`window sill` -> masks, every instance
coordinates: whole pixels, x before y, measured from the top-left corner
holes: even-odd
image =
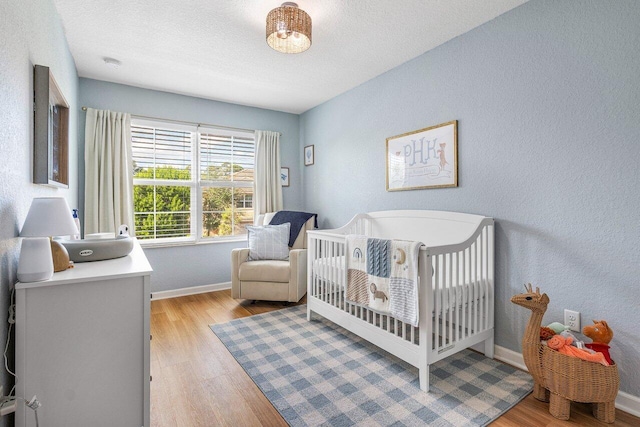
[[[175,241],[155,242],[151,242],[142,240],[138,240],[142,248],[145,249],[164,248],[169,247],[192,246],[197,246],[204,245],[233,243],[246,242],[248,237],[244,236],[239,236],[237,237],[230,238],[210,239],[197,241],[193,240]]]

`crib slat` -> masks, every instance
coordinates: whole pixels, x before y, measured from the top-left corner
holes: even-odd
[[[476,303],[477,299],[476,288],[476,258],[475,243],[471,243],[470,251],[471,267],[470,265],[471,279],[470,284],[472,292],[472,316],[470,336],[471,335],[475,334],[477,330],[477,308]]]
[[[324,265],[323,284],[323,300],[324,302],[328,302],[329,269],[329,263],[325,261]],[[325,258],[329,256],[329,251],[331,243],[330,241],[325,241],[324,253]]]
[[[489,244],[488,227],[485,226],[483,229],[483,234],[485,237],[484,244],[485,242],[484,252],[485,274],[484,278],[485,282],[485,309],[486,325],[486,329],[491,329],[490,320],[490,293],[489,270],[489,247],[488,249]]]
[[[476,317],[474,333],[478,333],[481,326],[481,317],[480,319],[481,311],[481,304],[480,297],[481,299],[480,288],[480,279],[479,281],[480,272],[479,245],[477,239],[474,243],[475,259],[476,268],[475,266],[475,277],[474,286],[476,291],[475,300]]]
[[[331,271],[331,253],[333,245],[333,241],[327,241],[326,250],[326,257],[327,261],[325,264],[326,271],[325,278],[325,290],[324,294],[325,296],[325,300],[329,305],[331,302],[331,278],[332,280]]]
[[[411,330],[410,328],[411,334],[410,332],[411,337],[411,341],[412,343],[416,343],[416,328],[410,326]]]
[[[466,280],[467,278],[467,271],[469,271],[467,267],[467,249],[462,251],[462,268],[461,275],[464,281],[464,286],[462,289],[464,293],[463,299],[462,320],[462,335],[463,339],[468,337],[469,330],[467,323],[469,318],[469,307],[472,305],[469,301],[469,287]]]
[[[448,308],[449,306],[449,316],[448,320],[449,324],[449,345],[454,341],[453,322],[453,311],[456,310],[456,304],[455,287],[453,287],[453,273],[452,268],[453,264],[452,253],[447,253],[448,261],[448,271],[449,275],[448,286],[448,291],[450,295]]]
[[[325,278],[325,301],[330,304],[331,302],[331,290],[332,282],[331,260],[332,252],[333,242],[327,240],[326,257],[327,262],[325,264],[326,271]]]
[[[484,246],[484,231],[478,237],[480,240],[480,282],[481,289],[480,294],[484,298],[480,300],[480,304],[482,313],[482,323],[481,327],[483,331],[487,328],[487,308],[485,304],[487,300],[487,289],[486,272],[484,268],[484,261],[485,257]]]
[[[319,270],[319,279],[317,285],[317,292],[316,297],[321,300],[322,300],[322,292],[321,292],[323,276],[324,272],[324,267],[322,261],[322,257],[323,259],[325,255],[323,252],[324,240],[321,240],[317,243],[319,243],[319,248],[318,248],[320,256],[320,261],[321,261],[318,266]]]
[[[455,338],[453,338],[457,341],[461,338],[460,333],[460,320],[461,314],[460,310],[463,308],[462,303],[462,293],[461,295],[462,288],[459,286],[460,282],[460,273],[459,269],[460,265],[460,257],[459,252],[455,252],[452,257],[452,263],[451,268],[453,273],[452,282],[451,286],[455,288],[455,301],[454,308],[455,310],[453,320],[455,324],[455,333],[454,331]]]
[[[313,297],[317,297],[317,288],[318,276],[317,272],[313,272],[316,274],[312,274],[311,278],[312,282],[312,287]],[[316,256],[317,259],[320,259],[321,254],[319,253],[318,248],[319,244],[319,240],[313,238],[312,242]],[[314,266],[319,267],[319,263]],[[312,266],[314,265],[312,262]]]
[[[317,274],[316,268],[317,264],[315,262],[318,256],[316,249],[316,239],[312,237],[309,240],[309,245],[311,252],[313,255],[310,259],[308,264],[311,269],[310,271],[309,278],[308,289],[311,297],[315,296],[315,281]]]
[[[338,291],[339,293],[339,305],[342,309],[346,309],[346,249],[346,245],[341,243],[339,256],[345,258],[341,258],[338,262],[340,270],[339,276],[340,284]],[[341,262],[342,259],[344,259],[344,263]]]
[[[322,299],[321,298],[321,289],[323,269],[322,262],[321,264],[320,262],[319,267],[320,274],[319,274],[316,286],[317,287],[316,292],[316,298]],[[322,252],[323,241],[322,240],[318,242],[318,250],[321,258],[325,256]]]
[[[331,242],[331,300],[331,305],[337,306],[336,297],[336,280],[338,279],[337,274],[338,272],[336,268],[336,247],[338,243],[334,242]]]
[[[446,278],[445,263],[445,255],[439,255],[440,273],[439,281],[440,283],[441,306],[439,314],[440,322],[440,336],[439,349],[446,346],[447,331],[446,326],[446,308],[448,301],[448,296],[446,293],[445,282]]]
[[[326,285],[327,289],[327,302],[332,305],[332,298],[333,278],[332,263],[333,249],[335,243],[331,241],[328,244],[328,252],[327,257],[328,255],[327,270],[327,281]]]
[[[336,307],[342,308],[341,305],[341,273],[342,275],[340,264],[340,254],[342,250],[342,243],[335,242],[335,247],[334,272],[334,289],[335,297],[334,299]]]
[[[475,317],[476,313],[475,306],[476,297],[475,288],[475,279],[474,275],[475,259],[475,252],[472,244],[469,250],[469,257],[470,263],[469,267],[470,285],[470,313],[469,336],[472,336],[475,332]]]
[[[327,300],[329,304],[333,304],[333,292],[334,280],[333,261],[335,242],[329,242],[328,260],[329,260],[327,267],[328,271],[327,290]]]
[[[433,277],[434,281],[435,303],[435,308],[433,318],[434,325],[433,330],[435,331],[434,344],[434,349],[438,347],[438,339],[441,334],[439,324],[439,318],[441,303],[441,299],[439,277],[439,256],[434,256],[434,275]]]

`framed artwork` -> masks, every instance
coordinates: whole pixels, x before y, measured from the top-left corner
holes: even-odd
[[[314,145],[308,145],[310,146],[305,146],[304,151],[304,165],[306,166],[313,165],[314,163]]]
[[[458,170],[457,165],[457,120],[391,137],[386,139],[386,191],[392,191],[452,187],[457,187]]]
[[[34,142],[33,183],[42,184],[65,188],[69,188],[69,106],[48,67],[39,65],[34,65]]]
[[[284,187],[288,187],[290,186],[289,177],[289,168],[287,167],[281,167],[280,177],[281,181],[281,185]]]

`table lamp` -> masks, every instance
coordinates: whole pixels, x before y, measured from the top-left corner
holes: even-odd
[[[51,278],[54,272],[66,270],[69,265],[69,256],[67,250],[58,242],[53,240],[52,236],[60,236],[77,234],[78,230],[73,220],[71,210],[63,197],[44,197],[40,198],[34,198],[19,236],[23,238],[17,274],[20,282],[31,282],[47,280]]]

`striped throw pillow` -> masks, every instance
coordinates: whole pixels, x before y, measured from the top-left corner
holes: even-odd
[[[289,238],[290,224],[286,223],[279,225],[253,226],[247,226],[248,234],[249,260],[289,260],[289,249],[288,244]]]

